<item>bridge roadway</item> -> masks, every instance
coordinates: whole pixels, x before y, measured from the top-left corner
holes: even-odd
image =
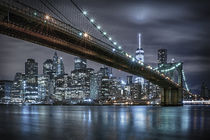
[[[125,52],[117,49],[113,52],[113,46],[110,45],[90,35],[84,38],[84,32],[81,31],[55,18],[48,16],[44,13],[18,2],[9,3],[2,1],[0,3],[0,33],[44,46],[65,52],[71,54],[85,58],[103,64],[110,66],[115,68],[135,75],[140,76],[161,87],[162,91],[162,105],[182,105],[182,84],[178,84],[168,79],[162,74],[157,71],[151,69],[143,64],[139,64],[138,62],[132,62],[131,58],[127,57]],[[83,35],[80,34],[83,33]]]

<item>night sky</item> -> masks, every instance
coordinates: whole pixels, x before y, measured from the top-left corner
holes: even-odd
[[[169,62],[174,57],[176,61],[180,61],[184,62],[184,69],[189,86],[194,92],[199,91],[201,83],[204,81],[210,86],[210,5],[208,1],[202,0],[197,1],[189,0],[172,1],[170,0],[166,1],[160,0],[147,0],[143,1],[139,0],[75,0],[78,4],[97,20],[107,32],[113,36],[116,40],[122,44],[124,50],[134,55],[138,45],[137,33],[142,33],[142,46],[145,52],[145,63],[156,66],[157,60],[157,49],[164,48],[168,49],[168,58]],[[24,63],[27,58],[34,58],[39,64],[39,73],[42,73],[42,64],[45,60],[53,57],[54,50],[28,42],[3,35],[0,35],[0,80],[13,80],[14,76],[16,72],[24,72]],[[57,51],[58,55],[63,57],[66,73],[70,73],[74,69],[73,60],[74,56],[61,52]],[[88,61],[88,67],[93,67],[97,71],[102,65],[97,63]],[[125,73],[114,70],[113,72],[114,76],[125,78]],[[57,7],[64,5],[57,0]]]

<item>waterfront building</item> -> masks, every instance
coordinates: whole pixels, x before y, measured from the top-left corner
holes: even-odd
[[[114,93],[111,93],[110,88],[110,87],[112,80],[111,81],[112,75],[112,69],[108,67],[105,67],[105,66],[101,68],[100,69],[97,73],[98,78],[99,94],[99,99],[102,100],[106,100],[111,99],[113,95],[112,94]]]
[[[101,80],[100,91],[100,99],[105,100],[110,99],[111,98],[110,87],[110,78],[107,76],[103,76]]]
[[[27,103],[35,103],[40,102],[40,97],[38,93],[38,63],[33,59],[27,59],[27,61],[25,63],[25,74],[22,78],[23,86],[24,102]]]
[[[0,80],[0,103],[9,103],[10,99],[11,90],[13,81],[5,80]]]
[[[95,74],[94,73],[94,70],[90,68],[86,68],[88,69],[83,69],[73,70],[71,73],[71,87],[70,85],[71,98],[80,100],[81,99],[91,98],[90,97],[90,85],[91,75]]]
[[[49,101],[49,97],[51,96],[49,96],[50,92],[49,94],[50,88],[50,76],[48,75],[39,75],[38,78],[38,94],[40,99],[42,103],[47,103]]]
[[[60,75],[55,78],[55,85],[54,92],[52,96],[53,101],[56,103],[60,103],[64,102],[64,101],[69,99],[70,92],[69,90],[70,84],[69,80],[70,82],[70,77],[66,74],[62,74],[64,75]]]
[[[203,82],[201,86],[201,97],[204,99],[208,99],[210,97],[208,93],[208,88],[205,82]]]
[[[110,93],[112,97],[112,99],[121,99],[123,95],[123,88],[121,84],[121,81],[115,77],[111,77],[110,80]]]
[[[148,81],[145,83],[146,93],[147,94],[145,94],[147,99],[159,99],[160,97],[160,90],[159,86],[155,85]]]
[[[71,73],[71,80],[70,89],[70,93],[68,98],[74,100],[81,100],[81,101],[85,99],[90,98],[90,89],[91,77],[94,73],[94,69],[90,68],[87,68],[86,65],[87,64],[85,59],[77,57],[73,60],[75,60],[74,66],[75,68]]]
[[[11,96],[10,96],[11,98],[10,103],[14,104],[18,104],[23,103],[24,91],[23,87],[25,86],[25,82],[23,82],[24,74],[20,73],[16,73],[15,76],[15,77],[12,84],[11,92]]]
[[[25,75],[23,78],[23,85],[24,101],[26,103],[36,103],[41,101],[41,99],[38,92],[38,75],[30,76]]]
[[[98,73],[95,73],[91,75],[90,82],[90,98],[95,100],[99,99],[99,86]]]

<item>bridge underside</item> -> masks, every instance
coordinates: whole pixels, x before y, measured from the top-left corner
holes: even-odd
[[[107,65],[135,75],[140,76],[148,80],[152,83],[158,85],[165,89],[172,88],[175,90],[170,90],[171,92],[164,90],[163,99],[161,98],[164,105],[180,105],[180,101],[182,97],[178,95],[181,94],[180,87],[175,85],[164,78],[159,75],[161,74],[154,73],[154,71],[148,69],[138,64],[133,62],[129,59],[121,55],[114,52],[110,51],[111,49],[104,48],[98,44],[90,41],[92,39],[87,39],[78,36],[70,32],[61,29],[32,17],[31,16],[23,15],[23,13],[16,11],[0,5],[0,33],[31,42],[45,46],[71,54],[89,59],[93,61]],[[177,101],[171,101],[171,97],[178,97]]]

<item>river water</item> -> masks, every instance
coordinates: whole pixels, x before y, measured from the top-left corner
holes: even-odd
[[[137,139],[147,139],[145,140],[159,139],[163,140],[176,139],[182,140],[183,139],[210,139],[210,106],[194,106],[186,105],[188,106],[172,107],[144,106],[0,106],[0,139],[2,140],[6,139],[15,140],[21,139],[30,140],[48,139],[52,140],[56,139],[60,140],[67,139],[79,139],[92,140],[96,139],[103,140],[120,139],[124,140]]]

